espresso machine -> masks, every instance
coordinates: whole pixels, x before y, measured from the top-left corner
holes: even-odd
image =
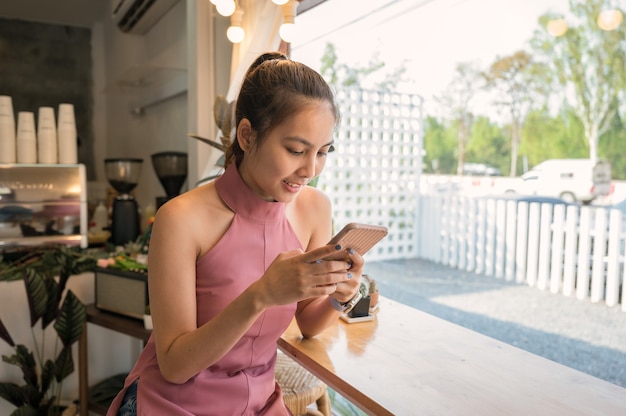
[[[140,221],[138,209],[138,205],[135,199],[130,193],[137,186],[142,167],[143,159],[133,158],[111,158],[105,160],[105,174],[110,184],[119,194],[113,202],[111,221],[111,233],[110,242],[116,246],[125,244],[136,240],[140,233]]]
[[[181,189],[187,177],[187,172],[188,160],[187,153],[172,151],[166,151],[153,154],[151,157],[154,170],[158,178],[166,193],[165,197],[162,196],[156,197],[156,209],[169,200],[180,194]]]

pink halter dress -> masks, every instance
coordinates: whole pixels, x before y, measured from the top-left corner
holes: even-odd
[[[268,308],[254,323],[230,351],[220,360],[181,385],[169,383],[160,374],[153,336],[149,340],[125,382],[124,388],[115,398],[108,411],[107,416],[116,415],[127,388],[138,378],[137,414],[151,416],[200,415],[290,415],[283,403],[281,391],[274,378],[274,367],[276,358],[277,340],[291,322],[297,304]],[[259,279],[270,264],[280,252],[301,248],[301,244],[285,216],[285,203],[267,202],[254,195],[241,178],[233,163],[216,182],[217,193],[235,214],[232,224],[220,241],[196,263],[197,322],[199,326],[212,319],[253,282]],[[221,342],[216,338],[211,342]]]

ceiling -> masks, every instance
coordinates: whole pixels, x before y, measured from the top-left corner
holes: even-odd
[[[10,1],[0,1],[0,17],[14,19],[83,27],[90,27],[93,23],[101,18],[110,8],[111,0],[14,0]]]

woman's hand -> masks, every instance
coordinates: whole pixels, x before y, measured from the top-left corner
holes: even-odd
[[[300,250],[293,250],[279,254],[269,267],[261,279],[254,285],[259,292],[262,300],[266,306],[288,304],[315,297],[331,295],[341,302],[349,300],[356,292],[359,286],[363,263],[362,256],[336,245],[327,245],[304,253]]]

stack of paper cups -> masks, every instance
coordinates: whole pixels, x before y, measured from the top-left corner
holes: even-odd
[[[44,164],[56,164],[58,160],[57,153],[57,141],[56,122],[53,107],[40,107],[38,114],[37,132],[38,162]]]
[[[2,95],[0,98],[0,163],[16,163],[16,134],[15,121],[11,96]]]
[[[59,105],[57,129],[58,145],[58,162],[62,164],[77,164],[77,132],[73,105],[65,103]]]
[[[37,163],[37,143],[35,129],[34,116],[34,112],[19,112],[18,115],[17,140],[17,163]]]

